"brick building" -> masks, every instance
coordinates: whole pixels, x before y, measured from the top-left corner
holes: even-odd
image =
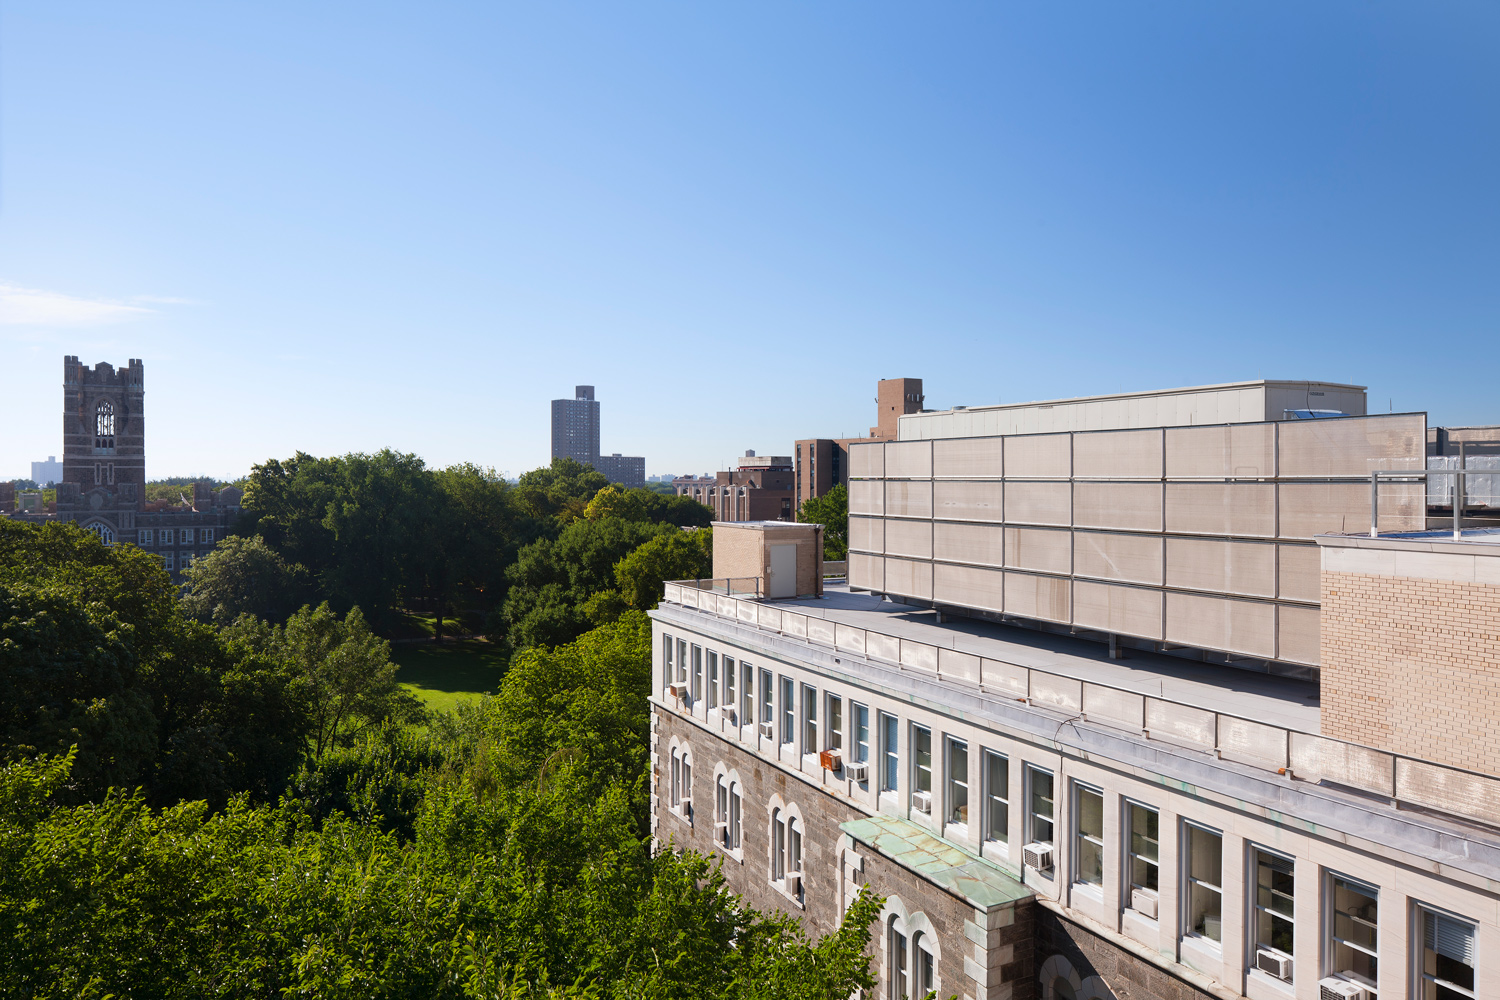
[[[862,550],[871,561],[819,595],[770,600],[769,589],[731,585],[760,563],[732,545],[713,580],[670,585],[653,618],[653,832],[662,846],[698,848],[722,859],[730,887],[754,905],[800,916],[810,933],[828,932],[862,884],[888,899],[870,945],[882,1000],[923,994],[1080,1000],[1472,998],[1500,996],[1500,963],[1488,960],[1500,938],[1500,688],[1494,681],[1500,598],[1500,533],[1468,531],[1458,542],[1425,534],[1420,482],[1391,484],[1376,539],[1351,538],[1340,527],[1369,524],[1369,470],[1421,471],[1426,423],[1409,415],[1366,417],[1352,387],[1258,383],[1099,401],[1062,401],[1004,414],[944,414],[947,426],[916,424],[855,463],[869,521]],[[1191,543],[1153,549],[1163,575],[1134,580],[1147,559],[1108,558],[1109,532]],[[1043,569],[1047,547],[1022,529],[1053,529],[1094,548]],[[999,567],[954,589],[936,567],[977,563]],[[1300,421],[1273,418],[1291,409],[1338,409],[1345,417]],[[972,531],[947,540],[941,524],[1000,527],[992,544]],[[1141,636],[1141,607],[1153,607],[1165,639]],[[766,529],[765,546],[819,546]],[[1301,631],[1278,632],[1282,608]],[[926,595],[910,586],[926,564]]]
[[[240,511],[241,490],[231,486],[215,492],[206,484],[195,484],[191,497],[183,496],[181,503],[145,502],[144,366],[142,360],[132,358],[123,370],[101,361],[90,370],[71,355],[64,360],[63,463],[55,501],[43,507],[40,494],[17,496],[10,484],[0,484],[0,514],[30,523],[69,520],[98,535],[105,544],[128,542],[159,555],[174,578],[221,540]]]
[[[870,428],[870,437],[831,439],[800,439],[794,443],[795,504],[798,509],[805,501],[825,494],[834,487],[846,482],[848,477],[848,448],[858,442],[896,440],[899,416],[920,412],[925,399],[921,379],[899,378],[878,381],[875,401],[877,408],[877,424]]]
[[[736,470],[719,472],[713,477],[681,477],[672,481],[678,496],[689,496],[713,509],[717,521],[794,521],[792,458],[782,456],[757,456],[754,451],[749,451],[737,461]]]

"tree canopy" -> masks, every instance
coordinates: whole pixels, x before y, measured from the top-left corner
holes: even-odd
[[[816,523],[824,525],[824,558],[831,560],[840,560],[847,557],[848,547],[848,492],[845,484],[839,483],[822,496],[803,501],[798,512],[798,521],[806,523]]]

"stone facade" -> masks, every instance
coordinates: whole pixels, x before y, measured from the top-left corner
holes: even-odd
[[[1492,774],[1500,774],[1500,544],[1421,542],[1415,551],[1398,539],[1377,539],[1325,549],[1322,582],[1322,734],[1409,756]]]
[[[1038,905],[1035,909],[1035,945],[1042,991],[1045,997],[1050,987],[1052,996],[1064,995],[1052,985],[1059,979],[1066,981],[1074,996],[1081,998],[1113,997],[1117,1000],[1209,1000],[1212,996],[1161,967],[1124,950],[1053,910]]]
[[[134,358],[120,371],[103,362],[90,369],[81,365],[77,357],[67,356],[64,365],[64,444],[63,479],[56,487],[56,500],[44,509],[37,505],[23,507],[11,489],[0,491],[0,515],[33,524],[70,520],[99,536],[106,544],[131,543],[158,555],[175,580],[194,559],[207,554],[224,538],[239,514],[242,491],[232,486],[216,492],[204,483],[193,484],[191,497],[184,495],[179,503],[145,501],[144,362]]]

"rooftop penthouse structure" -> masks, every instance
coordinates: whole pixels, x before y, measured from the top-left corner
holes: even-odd
[[[863,886],[887,898],[872,944],[876,995],[1157,1000],[1500,996],[1500,964],[1486,959],[1500,935],[1500,751],[1493,720],[1500,709],[1500,533],[1482,529],[1427,531],[1423,506],[1424,414],[1267,418],[1277,384],[1247,383],[1264,404],[1203,427],[1179,399],[1169,426],[1033,428],[1030,433],[924,438],[928,413],[902,418],[902,440],[872,446],[859,471],[883,544],[864,546],[865,567],[813,594],[772,599],[777,570],[821,557],[820,540],[760,529],[716,547],[715,580],[670,583],[653,622],[653,830],[663,848],[688,847],[721,857],[730,886],[754,905],[798,914],[812,932],[830,931]],[[1012,604],[1010,574],[1047,579],[1068,615],[1038,616],[1038,604]],[[1043,570],[1029,564],[1034,528],[1066,534],[1068,561]],[[1008,518],[1013,497],[1054,492],[1060,524]],[[1157,575],[1122,580],[1118,544],[1156,544]],[[965,514],[993,502],[997,518],[935,516],[951,484],[970,484]],[[891,549],[891,525],[924,525],[933,550]],[[962,592],[944,591],[943,566],[996,571]],[[1214,499],[1184,506],[1174,487],[1213,488]],[[1285,608],[1311,633],[1283,647]],[[1381,479],[1375,538],[1370,533],[1372,470],[1390,471]],[[997,529],[964,548],[945,527]],[[1162,632],[1130,626],[1142,605],[1157,612]],[[1209,530],[1183,530],[1185,512],[1224,519]],[[1101,601],[1087,595],[1096,586],[1130,591]],[[1123,616],[1076,619],[1089,606]],[[931,573],[925,595],[903,582]],[[917,567],[891,576],[897,559]]]

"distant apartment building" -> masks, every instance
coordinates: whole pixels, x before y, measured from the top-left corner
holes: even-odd
[[[571,399],[557,399],[551,401],[551,453],[553,458],[567,458],[592,467],[604,475],[612,482],[628,487],[641,487],[645,485],[644,458],[617,453],[602,455],[600,451],[601,426],[599,401],[595,399],[594,386],[575,386],[575,397]]]
[[[848,447],[858,442],[893,440],[897,437],[897,420],[904,415],[921,412],[924,397],[921,379],[899,378],[878,381],[876,395],[877,425],[870,427],[870,437],[831,439],[800,439],[794,443],[795,506],[799,508],[807,500],[824,495],[836,486],[846,482],[848,477]]]
[[[1368,1000],[1500,998],[1500,736],[1500,668],[1493,631],[1500,614],[1500,530],[1439,528],[1424,505],[1425,413],[1367,415],[1362,388],[1331,383],[1256,382],[906,415],[896,439],[852,446],[849,585],[817,586],[821,542],[772,527],[715,541],[715,580],[672,582],[653,617],[652,831],[659,844],[708,852],[747,903],[796,915],[811,934],[833,930],[854,894],[867,887],[886,899],[870,944],[880,1000],[926,995],[1053,1000]]]
[[[45,462],[31,462],[31,480],[41,487],[46,487],[61,481],[63,472],[63,464],[57,461],[56,456],[49,456]]]
[[[790,456],[757,456],[754,451],[748,451],[737,462],[737,469],[717,473],[714,477],[681,477],[672,481],[678,496],[690,496],[714,510],[716,520],[734,522],[757,521],[795,521],[792,460]]]

